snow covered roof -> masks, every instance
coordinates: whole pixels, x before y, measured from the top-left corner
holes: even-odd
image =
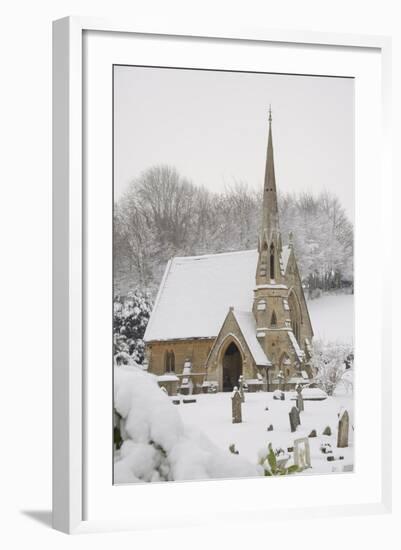
[[[271,364],[263,350],[256,336],[256,325],[254,316],[252,312],[242,311],[237,311],[234,309],[233,313],[237,321],[245,340],[257,366],[270,366]]]
[[[257,250],[248,250],[221,254],[174,258],[168,263],[144,337],[145,341],[193,338],[213,338],[217,336],[230,306],[243,311],[251,311],[258,256]]]
[[[289,246],[283,246],[282,248],[282,252],[281,257],[283,268],[283,274],[285,274],[287,268],[288,262],[292,248]]]
[[[303,350],[301,350],[293,332],[292,331],[288,331],[288,335],[292,344],[299,361],[302,361],[304,354]]]
[[[153,341],[193,338],[216,338],[230,306],[239,311],[251,311],[258,258],[257,249],[219,254],[185,257],[174,257],[167,265],[144,337],[145,342]],[[291,250],[289,246],[283,246],[282,253],[283,268],[286,269]],[[284,285],[267,285],[272,288],[288,288]]]

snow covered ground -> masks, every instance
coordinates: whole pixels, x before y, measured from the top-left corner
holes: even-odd
[[[193,404],[181,404],[176,406],[184,423],[202,430],[220,449],[226,449],[234,443],[241,456],[256,463],[260,450],[266,450],[270,441],[275,449],[280,447],[287,451],[287,447],[292,447],[295,439],[308,436],[314,428],[317,433],[317,438],[309,438],[312,468],[303,473],[329,473],[340,466],[353,463],[353,395],[342,395],[330,397],[323,401],[304,401],[305,410],[300,413],[301,424],[293,434],[290,429],[289,412],[296,402],[290,399],[292,392],[287,392],[285,401],[273,399],[272,392],[248,393],[242,406],[242,424],[231,424],[231,393],[206,394],[196,395],[197,402]],[[350,447],[341,449],[336,448],[337,438],[338,414],[343,406],[350,413]],[[344,460],[329,462],[320,449],[321,443],[331,443],[334,456],[344,456]],[[329,425],[333,436],[325,436],[321,433]],[[267,431],[269,424],[273,424],[273,431]]]
[[[242,408],[242,423],[232,424],[231,393],[204,394],[196,395],[196,403],[184,403],[182,397],[180,404],[174,406],[170,397],[160,390],[154,377],[135,367],[116,367],[115,372],[115,407],[121,418],[121,426],[124,443],[120,450],[115,453],[115,483],[131,483],[135,482],[247,477],[263,475],[263,469],[257,464],[262,452],[266,454],[269,443],[276,449],[281,448],[286,452],[288,448],[294,446],[294,439],[308,436],[314,429],[318,436],[309,438],[311,467],[301,474],[316,474],[338,472],[345,466],[353,465],[353,395],[345,393],[345,386],[334,396],[321,401],[304,401],[304,411],[300,413],[301,424],[293,434],[290,429],[289,412],[296,402],[290,398],[295,396],[294,392],[285,392],[285,400],[275,400],[271,392],[247,393]],[[316,338],[332,341],[353,342],[353,295],[329,295],[309,302],[310,313]],[[347,448],[337,449],[338,415],[343,408],[347,409],[350,419],[349,444]],[[321,452],[320,445],[331,444],[334,458],[342,456],[344,460],[327,461],[327,456]],[[322,435],[326,427],[330,427],[332,435]],[[229,452],[230,445],[234,445],[239,454]],[[292,454],[287,466],[294,462]],[[266,431],[271,424],[274,429]]]
[[[159,387],[154,377],[136,367],[121,366],[115,368],[115,384],[114,393],[116,410],[120,417],[120,429],[124,441],[122,447],[115,453],[114,482],[119,484],[198,479],[253,477],[263,475],[263,468],[257,464],[261,456],[266,454],[270,442],[274,449],[282,448],[287,454],[289,447],[293,447],[295,438],[308,437],[312,430],[316,431],[318,437],[309,437],[311,461],[311,468],[304,470],[302,474],[318,474],[342,471],[343,465],[353,465],[353,407],[352,396],[340,395],[321,401],[304,401],[304,411],[300,413],[301,424],[294,433],[290,431],[289,412],[295,404],[293,392],[285,392],[285,400],[275,400],[272,392],[247,393],[242,408],[242,423],[232,424],[232,413],[231,393],[203,394],[197,395],[195,403],[184,403],[184,398],[177,406]],[[350,417],[349,444],[348,448],[336,449],[338,415],[343,408],[347,409]],[[327,456],[319,450],[322,443],[330,443],[334,457],[344,456],[343,460],[327,461]],[[331,428],[331,435],[322,435],[327,426]],[[231,453],[228,448],[234,444],[238,454]],[[293,463],[292,453],[287,466]],[[274,429],[266,431],[271,424]]]
[[[354,296],[349,294],[339,294],[337,295],[325,295],[319,298],[308,301],[308,306],[315,338],[331,341],[341,341],[347,343],[353,343],[354,337]]]
[[[273,400],[272,393],[260,393],[246,394],[246,401],[243,405],[242,416],[243,422],[239,424],[231,424],[231,394],[220,393],[215,395],[198,395],[196,404],[181,404],[176,406],[184,423],[193,425],[200,429],[220,448],[225,449],[234,443],[240,454],[251,462],[256,461],[259,451],[266,448],[270,441],[274,448],[282,447],[285,451],[293,445],[294,439],[308,436],[312,429],[316,430],[318,437],[309,439],[311,453],[312,469],[303,473],[330,473],[345,464],[353,464],[353,394],[337,394],[322,401],[305,401],[305,410],[301,414],[301,424],[295,433],[291,433],[288,413],[295,402],[289,399],[290,394],[286,393],[286,401]],[[308,303],[312,324],[316,338],[328,341],[353,342],[354,306],[353,294],[325,295]],[[348,410],[350,417],[350,447],[343,449],[336,449],[338,419],[337,415],[343,406]],[[329,442],[332,446],[334,456],[343,456],[345,460],[328,462],[326,456],[320,452],[320,444]],[[329,425],[333,436],[323,436],[322,432]],[[274,429],[268,432],[267,428],[271,423]]]

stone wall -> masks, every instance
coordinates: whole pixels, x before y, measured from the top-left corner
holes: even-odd
[[[208,380],[217,381],[218,385],[218,390],[222,392],[223,386],[223,376],[222,359],[227,348],[233,341],[240,351],[242,358],[242,373],[245,379],[249,378],[251,379],[256,378],[258,370],[251,355],[247,345],[238,326],[238,324],[231,310],[227,316],[213,347],[208,363]]]
[[[305,338],[308,338],[311,343],[313,335],[313,329],[311,325],[307,308],[306,300],[304,294],[297,266],[293,255],[291,255],[287,268],[287,285],[289,289],[293,288],[297,295],[299,299],[301,311],[302,318],[301,333],[301,337],[300,339],[303,344]]]
[[[146,345],[146,351],[148,363],[148,371],[159,376],[165,374],[165,356],[166,352],[174,351],[175,363],[174,373],[178,375],[182,374],[185,361],[189,359],[192,365],[191,375],[199,374],[191,377],[195,385],[201,385],[205,377],[204,373],[206,372],[205,366],[207,357],[214,341],[213,339],[193,339],[191,340],[184,340],[151,342]]]

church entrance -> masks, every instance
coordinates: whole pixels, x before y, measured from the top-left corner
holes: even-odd
[[[223,357],[223,391],[226,392],[232,391],[235,386],[239,387],[239,378],[242,374],[242,359],[241,354],[238,348],[233,341],[227,348]]]

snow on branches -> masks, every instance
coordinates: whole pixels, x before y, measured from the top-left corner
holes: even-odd
[[[217,253],[257,248],[257,239],[261,217],[262,199],[261,193],[251,189],[245,182],[235,181],[221,193],[213,193],[204,188],[195,185],[172,167],[160,165],[148,169],[135,179],[114,207],[114,242],[115,286],[123,293],[134,284],[156,292],[166,264],[171,257]],[[353,274],[353,227],[344,209],[335,195],[325,192],[316,196],[306,193],[280,195],[279,201],[281,233],[285,244],[290,230],[294,236],[294,246],[302,280],[308,280],[309,289],[329,290],[346,285],[352,286]]]
[[[128,293],[128,296],[124,299],[117,297],[114,302],[113,332],[114,334],[114,354],[118,362],[124,364],[129,364],[133,362],[138,364],[142,364],[144,357],[145,346],[143,338],[152,308],[152,303],[149,295],[138,291]]]
[[[328,395],[332,396],[341,382],[347,390],[352,390],[352,377],[350,374],[353,361],[353,348],[351,344],[339,342],[328,342],[321,340],[315,340],[313,343],[314,350],[313,357],[313,365],[316,372],[315,380],[318,385],[327,392]]]

